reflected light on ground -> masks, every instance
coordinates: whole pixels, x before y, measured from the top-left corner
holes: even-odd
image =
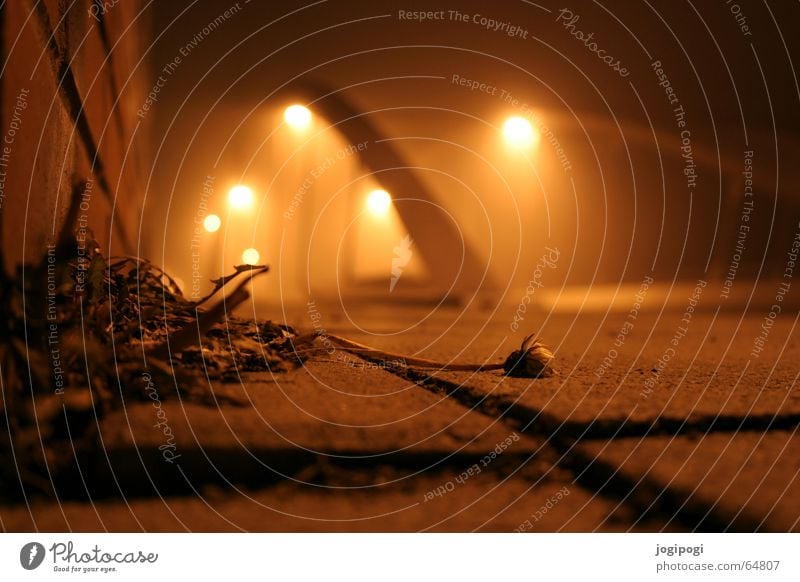
[[[387,191],[380,189],[371,191],[367,198],[367,206],[371,214],[378,216],[386,216],[391,206],[391,196]]]

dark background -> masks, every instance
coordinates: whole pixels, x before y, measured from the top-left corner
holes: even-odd
[[[523,289],[546,245],[559,247],[566,262],[552,274],[551,284],[639,282],[647,273],[662,281],[723,278],[731,262],[743,200],[743,151],[754,150],[755,205],[738,279],[779,277],[797,225],[798,85],[792,64],[799,54],[794,30],[799,8],[793,3],[738,3],[752,35],[744,35],[726,2],[630,2],[606,6],[591,2],[573,2],[568,8],[581,17],[575,28],[592,33],[599,46],[622,61],[631,74],[622,79],[554,20],[561,4],[518,2],[239,2],[239,10],[198,43],[169,78],[146,117],[136,116],[163,67],[206,26],[236,3],[214,1],[116,3],[104,14],[102,27],[87,15],[90,1],[65,7],[46,2],[57,50],[46,48],[47,32],[17,3],[4,8],[6,53],[11,55],[3,81],[3,125],[8,126],[16,93],[34,71],[34,101],[28,110],[25,146],[18,144],[7,192],[3,215],[9,263],[40,253],[45,238],[64,211],[62,192],[74,167],[86,170],[102,161],[110,192],[95,197],[93,226],[99,239],[126,251],[147,255],[187,280],[191,260],[190,241],[198,195],[209,172],[217,175],[220,203],[227,180],[246,175],[258,181],[260,199],[276,205],[253,234],[282,231],[281,216],[304,169],[281,173],[279,168],[293,152],[269,137],[275,114],[312,82],[330,89],[370,120],[385,137],[404,138],[394,146],[410,165],[428,168],[417,173],[439,210],[417,207],[405,212],[412,238],[429,226],[435,236],[444,210],[452,215],[476,271],[488,270],[486,281],[467,274],[428,272],[429,289],[447,289],[458,276],[462,297],[478,289],[496,299],[507,289]],[[545,138],[528,166],[497,145],[498,127],[512,110],[498,98],[452,84],[454,74],[492,84],[531,104],[563,148],[573,168],[565,173]],[[264,260],[303,267],[289,278],[300,283],[286,297],[304,301],[302,289],[317,280],[316,293],[333,296],[364,284],[351,277],[343,290],[333,288],[334,272],[322,277],[336,257],[325,256],[322,266],[302,260],[314,246],[335,247],[343,236],[334,226],[312,235],[306,222],[294,225],[288,255],[278,255],[269,242]],[[678,132],[670,105],[650,65],[659,59],[685,111],[699,178],[692,194],[686,187]],[[471,23],[399,21],[397,11],[419,9],[479,13],[528,30],[528,39],[512,38]],[[317,192],[315,204],[306,204],[302,221],[319,216],[326,192]],[[77,80],[74,92],[60,82],[62,61],[71,65]],[[442,254],[456,264],[461,244],[447,235]],[[80,113],[87,119],[88,131],[74,132],[68,121]],[[422,246],[418,256],[434,265],[431,249]],[[21,237],[16,226],[25,225],[25,245],[13,245]],[[100,150],[99,159],[85,142],[88,135]],[[113,227],[105,220],[113,208],[117,218]],[[301,164],[314,165],[314,151]],[[215,262],[207,276],[220,274]],[[391,192],[396,197],[421,193]]]

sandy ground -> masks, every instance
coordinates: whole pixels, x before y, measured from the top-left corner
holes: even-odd
[[[7,531],[229,531],[658,531],[665,530],[800,531],[800,446],[796,433],[800,417],[800,344],[794,331],[798,311],[784,311],[763,336],[764,309],[745,316],[706,311],[692,313],[688,321],[681,307],[629,316],[627,311],[574,314],[528,310],[516,333],[510,329],[514,306],[497,313],[414,308],[389,310],[363,307],[348,320],[336,310],[322,310],[324,328],[385,349],[454,361],[500,362],[519,344],[526,330],[537,331],[556,351],[558,374],[542,380],[507,378],[497,372],[472,373],[382,369],[337,351],[310,362],[305,368],[285,374],[244,374],[242,384],[226,387],[249,397],[253,406],[214,408],[167,398],[162,405],[175,440],[173,463],[163,460],[164,437],[150,403],[133,403],[102,421],[103,446],[68,486],[60,502],[32,497],[24,504],[0,506],[0,527]],[[295,313],[290,321],[312,327],[304,313]],[[763,352],[752,354],[759,337],[766,338]]]

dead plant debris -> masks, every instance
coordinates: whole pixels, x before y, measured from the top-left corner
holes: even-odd
[[[132,256],[104,257],[90,230],[74,228],[84,183],[75,183],[63,230],[38,262],[20,265],[13,277],[0,271],[0,313],[6,325],[0,331],[0,500],[37,491],[54,495],[56,478],[62,471],[73,470],[82,457],[102,449],[97,430],[100,418],[129,399],[148,401],[155,389],[160,400],[174,396],[215,406],[222,404],[247,405],[246,400],[225,388],[226,381],[240,382],[242,373],[255,371],[281,373],[292,370],[317,353],[324,353],[318,332],[301,335],[288,325],[250,321],[235,317],[230,313],[250,296],[244,287],[253,279],[268,272],[268,266],[238,265],[232,273],[212,281],[214,288],[207,296],[195,302],[186,298],[172,277],[148,260]],[[325,339],[364,359],[426,369],[484,371],[503,369],[506,375],[535,378],[552,375],[552,352],[531,336],[501,364],[463,364],[443,363],[381,351],[341,337],[328,335]],[[0,266],[5,262],[0,247]]]
[[[284,372],[298,366],[304,359],[293,353],[291,340],[296,334],[291,327],[270,322],[258,323],[231,316],[233,309],[249,297],[245,287],[252,279],[269,271],[267,266],[239,265],[232,273],[214,281],[212,293],[198,301],[188,301],[170,275],[143,258],[104,257],[90,230],[73,230],[84,184],[75,184],[64,229],[38,262],[19,266],[14,276],[1,273],[0,309],[5,325],[0,332],[0,497],[19,490],[52,493],[52,478],[86,452],[101,446],[97,439],[98,419],[128,399],[148,400],[148,389],[155,387],[161,400],[177,393],[181,398],[216,405],[226,403],[243,406],[247,402],[218,383],[212,389],[209,380],[238,381],[244,371]]]

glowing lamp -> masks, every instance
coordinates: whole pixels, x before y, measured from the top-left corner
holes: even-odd
[[[229,204],[235,209],[244,210],[249,208],[253,205],[254,199],[254,195],[253,191],[250,187],[243,185],[237,185],[229,190],[228,197]]]
[[[390,194],[386,191],[378,188],[370,193],[367,198],[367,206],[369,210],[373,215],[380,216],[386,215],[391,205],[392,200]]]
[[[247,248],[242,254],[242,262],[247,265],[257,265],[260,259],[260,255],[258,251],[254,248]]]
[[[538,137],[531,124],[527,119],[518,116],[514,116],[507,119],[503,125],[503,134],[507,142],[514,147],[523,147],[531,145],[536,141]]]
[[[204,220],[203,225],[206,231],[210,233],[216,232],[221,227],[221,221],[220,217],[214,214],[209,214]]]
[[[288,107],[284,112],[284,120],[288,125],[297,130],[302,130],[307,128],[311,122],[312,116],[311,112],[307,107],[296,104]]]

